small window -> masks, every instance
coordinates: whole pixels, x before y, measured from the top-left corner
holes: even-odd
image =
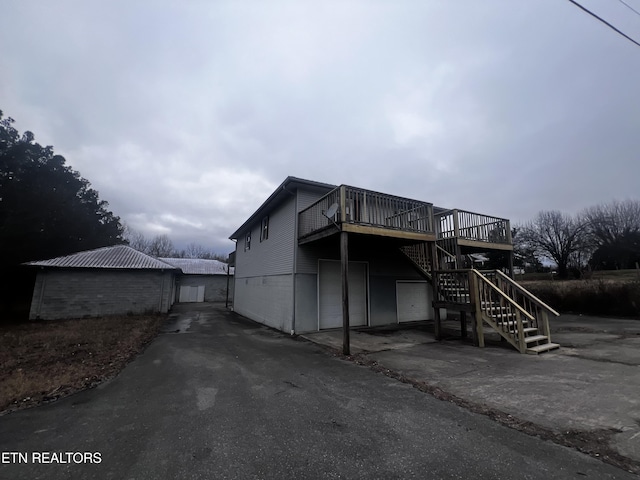
[[[245,239],[245,246],[244,250],[246,251],[250,250],[251,242],[251,232],[249,231],[246,236]]]
[[[260,240],[261,242],[264,240],[268,239],[269,222],[269,218],[270,217],[266,216],[262,219],[261,226]]]

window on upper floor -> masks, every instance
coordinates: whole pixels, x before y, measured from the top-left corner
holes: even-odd
[[[266,216],[262,219],[261,225],[260,238],[260,243],[264,240],[268,239],[269,227],[269,218],[270,217]]]
[[[251,231],[249,231],[246,236],[245,238],[245,242],[244,251],[246,251],[250,250],[251,244]]]

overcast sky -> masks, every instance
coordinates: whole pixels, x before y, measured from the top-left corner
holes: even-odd
[[[4,0],[0,20],[0,110],[15,119],[18,131],[31,130],[40,144],[50,145],[87,179],[124,223],[148,236],[167,233],[178,247],[194,241],[223,254],[234,249],[228,237],[288,175],[335,184],[343,183],[434,203],[439,206],[473,210],[522,222],[543,210],[556,209],[570,213],[614,199],[640,198],[640,49],[566,0],[266,1],[68,0]],[[618,0],[580,0],[583,4],[640,42],[640,16]],[[640,0],[624,1],[640,12]]]

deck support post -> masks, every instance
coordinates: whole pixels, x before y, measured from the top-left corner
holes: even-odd
[[[513,250],[512,250],[508,252],[508,261],[509,277],[514,280],[514,255]]]
[[[482,313],[482,299],[480,293],[477,279],[474,271],[469,271],[469,280],[470,300],[474,312],[474,316],[472,324],[472,332],[474,345],[484,349],[485,344]]]
[[[342,304],[343,326],[343,355],[350,355],[349,316],[349,305],[348,282],[348,233],[345,231],[341,231],[340,236],[341,263],[342,285]]]
[[[463,339],[467,337],[467,325],[466,312],[464,311],[460,311],[460,320],[461,336]]]

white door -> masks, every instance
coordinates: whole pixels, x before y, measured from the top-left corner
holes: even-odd
[[[396,283],[397,303],[397,317],[399,323],[432,319],[431,290],[428,283],[417,281],[413,282],[405,281],[399,281]]]
[[[191,303],[200,302],[204,302],[204,297],[205,285],[199,286],[180,286],[179,303],[185,303],[189,302]]]
[[[342,326],[342,292],[341,265],[339,261],[328,261],[320,260],[319,265],[319,329],[337,328]],[[366,264],[362,262],[349,262],[349,312],[350,326],[367,326],[367,275]]]

